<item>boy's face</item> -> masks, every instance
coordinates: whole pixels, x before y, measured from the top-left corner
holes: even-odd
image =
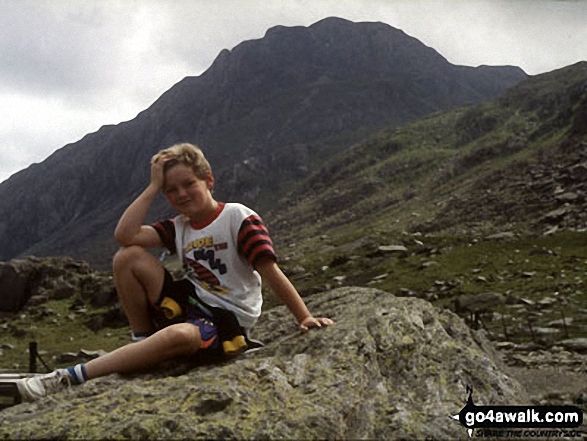
[[[210,191],[213,186],[214,180],[210,172],[204,180],[197,177],[191,167],[183,164],[177,164],[169,168],[165,173],[165,178],[163,188],[163,192],[168,202],[174,210],[185,215],[195,222],[202,221],[216,209],[215,201],[212,196]]]

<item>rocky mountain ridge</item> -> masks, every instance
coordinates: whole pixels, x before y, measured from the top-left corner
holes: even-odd
[[[353,230],[360,236],[367,221],[374,229],[390,233],[447,231],[485,235],[509,229],[522,232],[542,233],[562,228],[581,230],[587,228],[585,169],[586,165],[587,62],[582,62],[557,71],[524,80],[494,101],[439,113],[403,126],[382,131],[343,154],[336,156],[288,194],[272,214],[274,231],[284,235],[284,244],[292,240],[288,235],[297,228],[303,229],[310,238],[336,231]]]
[[[217,178],[217,196],[222,199],[246,202],[263,212],[288,187],[339,152],[381,127],[400,124],[439,110],[493,98],[526,76],[518,67],[473,67],[453,66],[435,51],[400,31],[382,23],[355,23],[330,17],[308,27],[273,27],[263,39],[244,42],[230,51],[224,50],[201,76],[185,78],[160,97],[154,104],[131,121],[103,128],[61,149],[46,160],[18,173],[0,185],[0,260],[6,260],[22,254],[47,255],[63,254],[85,259],[106,269],[115,247],[111,232],[123,209],[148,181],[148,161],[157,150],[179,141],[195,142],[203,147],[211,162]],[[168,215],[164,204],[160,199],[154,206],[152,218]]]

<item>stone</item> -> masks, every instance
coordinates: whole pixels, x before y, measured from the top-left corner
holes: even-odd
[[[119,306],[111,306],[107,311],[88,314],[89,319],[83,323],[88,327],[88,328],[95,332],[105,328],[119,328],[128,325],[128,321],[125,315],[122,311]]]
[[[542,222],[551,223],[553,222],[556,223],[560,222],[568,213],[568,209],[564,206],[557,209],[551,211],[544,215],[541,220]]]
[[[74,296],[76,289],[73,284],[66,281],[61,281],[56,283],[52,290],[54,299],[59,300],[70,298]]]
[[[279,306],[263,313],[252,335],[267,344],[262,350],[244,355],[217,365],[197,366],[170,362],[151,372],[124,377],[113,375],[98,379],[35,403],[27,403],[3,410],[1,415],[0,438],[150,438],[315,439],[319,438],[338,439],[466,439],[466,429],[448,417],[459,412],[467,399],[467,385],[473,386],[475,397],[494,405],[515,405],[529,401],[521,384],[506,374],[500,359],[483,333],[470,330],[456,314],[416,298],[401,298],[377,289],[344,287],[306,297],[307,305],[316,315],[333,317],[335,326],[300,334],[288,309]]]
[[[574,179],[583,181],[587,180],[587,163],[581,163],[575,165],[571,167],[569,171],[570,171]]]
[[[107,352],[103,350],[91,350],[93,351],[81,349],[77,354],[77,358],[87,361],[97,358],[106,354]]]
[[[559,230],[559,226],[557,225],[554,226],[546,230],[543,234],[545,236],[549,236],[553,235]]]
[[[403,255],[407,255],[408,250],[405,246],[401,245],[383,245],[378,247],[378,251],[382,252],[383,253],[387,253]]]
[[[557,301],[555,298],[551,297],[545,297],[538,301],[537,304],[541,307],[548,307],[556,303]]]
[[[562,202],[572,202],[576,201],[579,197],[578,193],[572,192],[565,192],[555,197],[556,200]]]
[[[498,233],[487,236],[486,239],[491,240],[495,240],[510,239],[515,238],[515,234],[512,232],[500,232],[502,233]]]
[[[27,303],[27,307],[36,306],[46,302],[49,300],[49,296],[45,294],[38,294],[33,296],[29,299]]]
[[[534,329],[533,327],[533,332],[538,335],[550,335],[557,334],[561,331],[560,330],[556,328],[546,327],[535,327]]]
[[[587,338],[581,337],[583,338],[578,338],[568,339],[561,341],[560,344],[562,346],[566,349],[570,351],[581,352],[587,352]]]
[[[567,317],[569,318],[553,320],[546,324],[550,327],[555,327],[562,328],[566,326],[570,326],[573,322],[575,320],[571,317]]]
[[[79,357],[78,357],[77,353],[71,352],[68,352],[60,354],[56,357],[55,361],[60,364],[70,364],[75,363],[78,361]]]
[[[9,263],[0,262],[0,292],[2,292],[2,298],[0,304],[0,311],[13,312],[19,311],[26,303],[32,295],[31,288],[31,275],[33,272],[33,267],[25,264],[20,264],[21,261],[13,261]]]
[[[501,293],[486,292],[475,295],[468,295],[458,297],[455,301],[455,308],[456,312],[477,312],[490,311],[499,306],[505,303],[506,299]]]

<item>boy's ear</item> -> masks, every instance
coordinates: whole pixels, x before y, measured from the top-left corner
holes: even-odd
[[[211,171],[209,171],[206,176],[206,181],[208,190],[212,190],[214,186],[214,178]]]

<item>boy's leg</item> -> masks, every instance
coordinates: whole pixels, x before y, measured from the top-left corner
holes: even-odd
[[[172,325],[157,332],[147,339],[121,347],[107,354],[92,360],[85,364],[87,376],[91,379],[114,373],[129,373],[155,366],[174,357],[196,354],[201,345],[201,339],[198,327],[188,323]]]
[[[164,267],[156,258],[143,248],[138,246],[123,247],[114,255],[113,265],[114,282],[118,293],[119,299],[134,334],[154,332],[155,328],[150,313],[150,306],[155,304],[158,300],[164,283]]]
[[[137,343],[131,343],[85,364],[66,369],[59,369],[49,374],[17,380],[17,385],[22,401],[34,401],[48,395],[68,388],[73,384],[78,384],[90,379],[96,378],[113,373],[128,373],[152,367],[173,357],[189,355],[196,353],[202,345],[199,328],[191,323],[183,323],[170,326],[159,331],[150,337]]]

